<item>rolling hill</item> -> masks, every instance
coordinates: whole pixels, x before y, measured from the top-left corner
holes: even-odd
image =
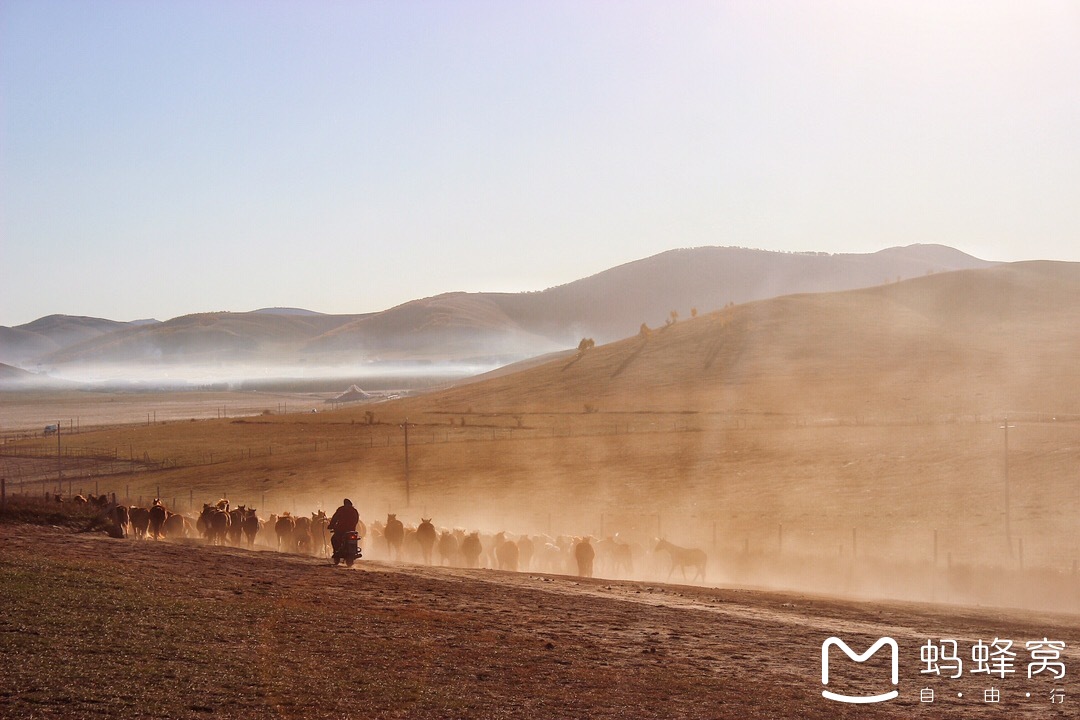
[[[265,365],[308,363],[313,366],[378,361],[478,361],[496,365],[574,347],[583,336],[605,343],[634,334],[642,323],[661,325],[673,310],[688,317],[693,309],[708,312],[728,305],[793,293],[824,292],[868,286],[931,273],[992,265],[950,248],[933,245],[916,245],[868,254],[793,254],[735,248],[709,247],[669,251],[536,293],[451,293],[409,302],[382,312],[357,315],[325,315],[292,308],[263,309],[249,313],[211,313],[186,316],[159,323],[127,323],[57,316],[14,328],[0,328],[0,361],[48,366],[133,363],[154,365],[255,363]]]
[[[915,245],[867,254],[782,253],[731,247],[708,247],[674,250],[613,268],[584,279],[534,293],[453,293],[411,302],[347,324],[307,345],[308,350],[363,348],[376,352],[430,353],[434,346],[478,355],[505,354],[532,355],[574,347],[583,336],[603,343],[634,335],[641,324],[662,325],[673,309],[687,317],[693,308],[708,312],[728,305],[796,293],[832,291],[871,286],[936,272],[985,267],[993,264],[940,245]]]
[[[475,411],[506,412],[534,409],[580,411],[585,403],[610,411],[716,411],[847,417],[884,416],[970,415],[1014,411],[1080,413],[1080,370],[1074,362],[1080,351],[1080,264],[1029,262],[929,276],[870,288],[835,293],[803,294],[746,303],[670,325],[518,373],[461,386],[422,402],[447,410],[469,406]]]
[[[219,363],[265,361],[287,357],[308,338],[322,334],[349,320],[352,316],[308,314],[286,314],[256,312],[249,313],[210,313],[184,316],[151,326],[128,328],[67,347],[46,357],[44,361],[50,364],[147,362],[164,363]]]
[[[80,316],[51,315],[17,327],[0,327],[0,362],[17,365],[33,364],[37,359],[71,346],[113,334],[126,329],[156,325],[157,320],[143,320],[124,322]]]

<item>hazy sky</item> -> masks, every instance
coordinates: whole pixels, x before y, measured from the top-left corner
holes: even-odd
[[[994,261],[1041,258],[1080,261],[1080,2],[865,2],[582,2],[163,0],[97,1],[0,0],[0,325],[17,325],[52,312],[129,319],[293,305],[326,312],[365,312],[450,290],[539,290],[679,246],[734,245],[781,250],[867,252],[902,243],[944,243]]]

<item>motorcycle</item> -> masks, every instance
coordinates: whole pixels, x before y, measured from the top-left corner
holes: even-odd
[[[339,549],[333,553],[333,557],[334,565],[338,565],[343,559],[348,567],[352,567],[355,560],[362,557],[362,550],[359,544],[360,538],[359,533],[355,531],[351,531],[346,533]]]

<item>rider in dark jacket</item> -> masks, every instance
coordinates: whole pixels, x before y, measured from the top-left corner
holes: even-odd
[[[359,520],[359,513],[348,498],[343,500],[343,505],[336,510],[327,527],[332,532],[331,541],[335,559],[340,558],[339,554],[348,533],[356,530]]]

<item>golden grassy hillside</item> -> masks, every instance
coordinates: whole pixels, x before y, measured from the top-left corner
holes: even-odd
[[[529,371],[463,387],[412,403],[425,408],[502,412],[582,410],[586,403],[607,411],[732,412],[890,420],[1013,412],[1080,413],[1080,371],[1073,361],[1080,349],[1080,265],[1061,263],[1020,263],[1001,267],[943,274],[858,291],[792,296],[741,305],[662,328]]]
[[[1069,574],[1080,556],[1080,397],[1074,360],[1080,350],[1080,266],[1057,263],[1024,263],[939,275],[859,291],[789,297],[737,306],[527,369],[412,398],[325,412],[115,427],[68,438],[76,447],[156,462],[154,471],[94,481],[123,493],[197,505],[225,494],[269,512],[333,507],[348,494],[369,521],[396,511],[407,523],[431,516],[440,525],[557,533],[624,534],[645,544],[655,535],[708,549],[716,564],[714,579],[836,588],[908,594],[928,565],[952,563],[987,567],[986,583],[1004,568]],[[840,578],[814,565],[853,557],[890,568],[884,576]],[[1026,576],[1013,587],[1017,594],[1051,586]],[[407,474],[402,421],[411,421]],[[1012,420],[1007,449],[1001,424],[1006,413]]]

